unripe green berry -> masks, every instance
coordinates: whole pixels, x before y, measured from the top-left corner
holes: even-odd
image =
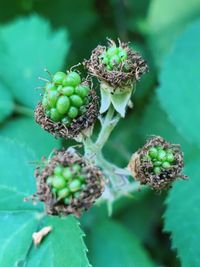
[[[118,55],[122,62],[123,61],[127,59],[127,53],[124,49],[122,52],[121,50],[118,54]]]
[[[62,175],[63,171],[63,167],[61,165],[57,165],[54,170],[54,174],[60,176],[58,175]]]
[[[74,87],[70,86],[64,86],[66,87],[62,87],[61,93],[66,96],[70,96],[73,95],[74,91]]]
[[[87,109],[85,106],[81,106],[79,110],[80,115],[82,115],[86,113]]]
[[[156,158],[158,155],[158,150],[154,147],[153,147],[149,149],[149,156],[152,158]]]
[[[77,191],[79,192],[75,192],[74,195],[74,197],[77,198],[79,197],[81,192]]]
[[[53,187],[57,189],[61,189],[65,187],[66,187],[66,183],[63,177],[61,176],[55,176],[53,180],[53,184],[52,182]]]
[[[81,169],[81,166],[78,164],[74,164],[72,168],[72,169],[74,173],[78,173]]]
[[[70,98],[70,100],[73,106],[78,107],[82,106],[83,105],[83,101],[81,97],[77,95],[72,95]]]
[[[81,78],[79,74],[75,72],[70,72],[70,74],[69,72],[67,76],[63,81],[63,86],[71,86],[75,87],[79,85],[81,82]]]
[[[44,95],[42,101],[42,105],[45,110],[48,106],[49,104],[49,102],[46,95]]]
[[[56,90],[56,86],[52,83],[47,83],[45,87],[45,89],[48,93],[48,91],[52,91]]]
[[[72,107],[69,108],[68,114],[69,118],[73,119],[77,117],[78,113],[78,109],[77,108],[72,106]]]
[[[161,171],[160,167],[154,167],[154,169],[153,169],[155,174],[159,174]]]
[[[48,94],[48,99],[50,107],[55,107],[58,99],[59,95],[57,91],[50,91]]]
[[[72,200],[68,197],[67,196],[64,200],[64,202],[67,206],[70,202]]]
[[[162,162],[160,161],[155,161],[153,165],[156,166],[161,166],[162,164]]]
[[[71,180],[73,178],[73,174],[70,168],[69,167],[65,167],[63,173],[63,177],[67,180]]]
[[[78,95],[83,98],[87,96],[89,91],[89,87],[85,85],[80,85],[75,88],[75,93]]]
[[[82,182],[85,182],[86,178],[85,176],[81,175],[80,175],[75,178]]]
[[[166,160],[171,163],[174,161],[174,157],[172,153],[167,153]]]
[[[163,150],[159,150],[158,153],[157,159],[160,161],[164,161],[166,157],[166,152]]]
[[[46,181],[46,184],[50,186],[51,186],[54,178],[53,176],[49,176]]]
[[[56,106],[59,113],[62,114],[66,114],[70,106],[70,101],[68,97],[66,96],[60,96],[58,99],[57,104]]]
[[[66,187],[64,188],[59,190],[58,193],[57,192],[59,198],[62,199],[63,199],[70,195],[70,190]]]
[[[75,192],[81,189],[81,182],[77,179],[75,179],[69,183],[69,188],[71,192]]]
[[[109,48],[106,53],[108,57],[112,57],[118,53],[118,48],[115,46],[113,46]]]
[[[63,72],[58,72],[54,74],[53,79],[53,83],[57,85],[61,85],[63,81],[66,77],[67,75]]]
[[[52,121],[57,122],[61,120],[62,116],[57,110],[58,109],[52,108],[50,111],[50,117]]]
[[[166,169],[169,169],[171,166],[169,162],[166,161],[162,163],[162,167]]]

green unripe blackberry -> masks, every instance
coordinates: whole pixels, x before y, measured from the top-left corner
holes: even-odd
[[[85,67],[86,67],[90,74],[98,78],[104,86],[107,91],[113,93],[121,93],[132,89],[136,81],[138,81],[142,75],[146,72],[148,68],[145,61],[142,58],[139,53],[133,50],[128,43],[122,42],[119,39],[117,44],[112,40],[108,39],[108,43],[107,47],[105,46],[98,45],[92,52],[90,59],[84,61],[83,63]]]
[[[158,150],[154,147],[152,147],[149,151],[149,156],[152,158],[157,158],[158,152]]]
[[[57,194],[58,194],[59,199],[63,199],[70,195],[70,190],[66,187],[64,188],[59,190]]]
[[[45,167],[41,167],[42,165],[36,169],[36,173],[38,192],[37,192],[39,199],[45,203],[46,211],[48,214],[57,215],[63,215],[74,214],[79,217],[81,212],[90,208],[94,202],[101,194],[104,188],[104,183],[102,174],[100,170],[87,161],[73,150],[63,151],[56,151],[54,156],[47,161],[44,159]]]
[[[49,105],[51,107],[55,107],[59,96],[59,93],[56,91],[49,91],[47,96]]]
[[[83,105],[83,101],[81,97],[78,95],[72,95],[71,97],[70,95],[70,100],[73,106],[77,107],[78,108],[82,106]]]
[[[57,165],[54,170],[54,174],[60,176],[58,175],[62,175],[63,171],[63,169],[62,165]]]
[[[65,179],[61,176],[56,176],[53,178],[52,185],[53,187],[57,189],[61,189],[65,188],[66,184]]]
[[[59,113],[62,114],[66,114],[70,106],[70,101],[68,97],[66,96],[60,96],[58,99],[56,107]]]
[[[83,98],[85,98],[87,95],[89,91],[89,87],[85,85],[86,86],[82,85],[80,85],[75,88],[75,93]]]
[[[77,136],[84,131],[84,134],[86,134],[85,130],[91,127],[96,119],[98,115],[98,98],[96,95],[95,91],[90,89],[89,81],[82,81],[80,76],[76,71],[72,71],[67,73],[58,72],[52,77],[52,81],[47,83],[44,87],[44,94],[41,103],[39,103],[35,111],[35,116],[36,122],[40,124],[43,128],[51,133],[57,137],[72,138]]]
[[[52,108],[50,111],[50,116],[51,120],[55,122],[59,122],[61,120],[62,116],[57,110],[56,108]]]
[[[69,108],[68,115],[68,117],[72,119],[76,118],[78,114],[79,113],[77,108],[72,106]]]
[[[60,85],[64,82],[62,81],[68,76],[63,72],[58,72],[56,73],[55,73],[52,80],[55,85]]]
[[[69,188],[71,192],[75,192],[81,189],[81,181],[77,180],[79,179],[75,179],[69,183]]]
[[[64,79],[62,84],[64,85],[62,86],[71,86],[75,87],[79,85],[81,82],[81,78],[79,74],[75,72],[72,72],[68,73],[66,78]]]
[[[66,167],[65,169],[64,167],[63,176],[64,178],[69,181],[70,180],[73,178],[73,174],[70,168],[71,167]]]
[[[142,185],[143,184],[148,184],[154,189],[158,191],[169,188],[174,180],[178,178],[186,179],[186,176],[182,175],[181,172],[184,165],[183,162],[183,154],[180,149],[180,146],[178,145],[171,144],[163,139],[162,137],[157,136],[150,138],[143,148],[139,149],[132,157],[129,164],[129,168],[135,179],[140,181]]]
[[[66,87],[62,87],[61,93],[66,96],[72,96],[74,92],[75,88],[74,90],[74,87],[70,86],[64,86]]]
[[[48,82],[45,87],[45,91],[52,91],[56,90],[56,87],[54,83],[50,83]]]

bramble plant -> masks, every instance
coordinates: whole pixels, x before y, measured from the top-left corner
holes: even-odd
[[[147,184],[158,191],[171,187],[172,182],[178,178],[187,178],[181,174],[183,166],[183,155],[178,145],[172,145],[160,137],[152,137],[145,146],[133,155],[127,168],[121,168],[105,159],[102,150],[109,138],[110,134],[121,118],[125,116],[126,111],[129,106],[136,83],[147,70],[147,66],[142,57],[125,43],[119,41],[119,47],[110,39],[107,47],[99,46],[93,51],[90,59],[84,61],[84,65],[91,75],[99,78],[101,94],[100,105],[100,115],[98,111],[98,101],[91,97],[90,92],[94,91],[92,87],[92,77],[88,76],[86,81],[82,81],[80,73],[76,70],[71,70],[66,73],[59,71],[54,74],[50,74],[50,79],[45,85],[41,103],[37,107],[35,113],[36,122],[53,135],[68,138],[72,137],[83,144],[85,154],[82,156],[70,146],[66,151],[57,151],[48,160],[43,160],[41,165],[37,168],[36,173],[38,189],[37,195],[41,201],[45,202],[46,212],[53,215],[67,215],[72,213],[79,217],[83,211],[88,209],[103,193],[99,201],[107,200],[110,216],[112,212],[112,202],[122,195],[139,189],[140,185]],[[96,141],[92,136],[94,123],[98,117],[101,127]],[[137,181],[129,180],[130,175],[134,177]],[[119,191],[119,183],[121,186]]]
[[[200,267],[199,235],[200,231],[199,157],[200,93],[199,73],[200,57],[200,21],[195,19],[199,18],[200,0],[187,0],[95,1],[27,1],[13,1],[11,8],[9,1],[5,1],[0,9],[0,210],[0,267],[7,267],[115,267]],[[101,40],[106,36],[110,36],[114,39]]]

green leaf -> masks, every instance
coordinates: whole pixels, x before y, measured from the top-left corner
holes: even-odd
[[[171,232],[172,238],[173,248],[177,249],[179,258],[180,258],[182,267],[200,267],[200,248],[199,244],[200,228],[200,205],[199,207],[200,197],[199,191],[200,185],[199,173],[200,157],[198,160],[194,161],[187,165],[186,171],[189,176],[189,181],[177,181],[175,185],[171,191],[167,199],[167,209],[165,215],[165,230]]]
[[[62,266],[63,267],[90,267],[86,254],[87,250],[83,241],[83,233],[80,229],[77,220],[72,216],[65,218],[51,217],[47,217],[43,222],[43,226],[51,226],[53,229],[51,233],[47,237],[38,248],[33,248],[30,254],[30,258],[27,262],[27,267],[41,267],[41,259],[43,263],[44,262],[42,266],[46,267],[50,263],[52,267]],[[50,257],[50,261],[47,259]]]
[[[158,96],[161,104],[169,116],[169,118],[173,124],[177,127],[177,129],[189,142],[200,145],[199,133],[197,125],[200,125],[200,107],[199,103],[200,93],[199,72],[200,64],[200,21],[198,21],[192,25],[178,38],[172,51],[166,58],[165,63],[160,76],[160,86],[158,90]]]
[[[1,81],[0,84],[0,124],[3,121],[12,113],[14,105],[12,96],[10,92]]]
[[[33,177],[33,166],[28,162],[35,158],[33,154],[30,150],[16,142],[1,138],[0,137],[0,144],[0,226],[3,230],[0,234],[0,266],[8,267],[13,266],[23,267],[26,266],[31,267],[42,266],[50,266],[55,267],[59,266],[66,267],[88,267],[89,265],[86,255],[87,250],[83,242],[83,234],[79,227],[78,223],[72,216],[65,218],[46,216],[42,213],[39,205],[35,206],[31,203],[24,202],[23,199],[36,191],[35,184],[35,180]],[[39,230],[43,227],[48,225],[52,226],[53,230],[42,242],[43,243],[36,249],[32,243],[32,233]],[[9,256],[12,250],[12,257]]]
[[[200,149],[199,149],[194,145],[192,145],[179,134],[175,126],[170,122],[168,117],[166,113],[161,107],[158,100],[156,95],[153,94],[150,101],[146,107],[144,111],[144,113],[140,121],[139,128],[139,130],[138,130],[140,134],[143,138],[143,143],[152,135],[159,135],[161,136],[170,142],[180,144],[185,156],[185,160],[188,161],[186,162],[191,161],[200,153]]]
[[[152,0],[149,9],[148,20],[149,36],[151,48],[155,58],[158,65],[162,62],[164,56],[170,49],[174,41],[179,33],[189,24],[199,16],[200,12],[200,0],[175,0],[177,1],[169,0],[168,1],[162,0]]]
[[[48,157],[54,148],[59,148],[60,146],[60,141],[55,139],[55,138],[45,131],[38,125],[35,123],[33,118],[32,118],[21,117],[14,120],[11,120],[0,129],[0,136],[8,137],[15,140],[20,141],[20,143],[24,143],[34,151],[39,159],[43,156],[44,156]]]
[[[98,224],[93,227],[88,240],[90,245],[89,254],[93,266],[98,267],[103,267],[108,266],[108,262],[110,267],[139,267],[151,267],[155,265],[152,262],[147,253],[136,238],[121,225],[111,220],[105,220]]]
[[[0,72],[3,79],[12,91],[15,97],[19,102],[31,107],[35,106],[39,99],[39,92],[35,89],[39,84],[38,77],[44,75],[43,68],[48,68],[52,73],[62,68],[65,58],[69,48],[69,41],[64,30],[53,32],[52,31],[47,21],[35,15],[30,17],[16,20],[4,26],[0,26],[0,34],[3,44],[3,48],[0,53],[1,59]]]
[[[17,266],[21,267],[21,264],[25,259],[30,247],[32,242],[31,238],[34,231],[35,232],[37,228],[37,220],[32,212],[14,212],[10,213],[6,212],[0,212],[0,225],[1,229],[0,240],[0,266],[6,267]]]
[[[9,140],[0,137],[0,199],[0,211],[12,211],[36,209],[35,208],[32,203],[28,203],[23,201],[24,198],[27,197],[36,192],[35,180],[33,176],[34,170],[34,166],[30,162],[36,159],[32,151],[28,149],[24,146],[16,142]]]

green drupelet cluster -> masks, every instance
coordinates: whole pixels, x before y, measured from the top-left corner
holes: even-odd
[[[172,149],[165,149],[161,147],[157,146],[158,147],[151,147],[148,152],[148,159],[152,162],[153,166],[153,170],[155,174],[159,174],[160,173],[164,170],[166,170],[170,168],[174,162],[175,159],[173,153]]]
[[[124,62],[127,58],[127,51],[120,46],[118,47],[115,45],[114,45],[110,47],[105,51],[101,54],[100,59],[105,66],[106,66],[107,70],[113,71],[111,70],[115,69],[113,68],[119,65],[120,63]]]
[[[74,198],[79,197],[80,192],[86,187],[86,177],[81,167],[78,163],[75,163],[70,166],[66,167],[64,167],[60,164],[56,166],[52,175],[47,178],[47,185],[50,186],[52,192],[59,201],[61,201],[66,204],[66,205],[70,203],[71,198]]]
[[[47,83],[45,87],[45,90],[42,101],[42,105],[46,115],[48,117],[54,122],[60,122],[66,126],[70,126],[72,120],[85,113],[86,111],[86,106],[88,102],[89,86],[81,84],[81,79],[80,75],[76,72],[72,71],[67,74],[63,72],[58,72],[53,75],[52,81]]]

